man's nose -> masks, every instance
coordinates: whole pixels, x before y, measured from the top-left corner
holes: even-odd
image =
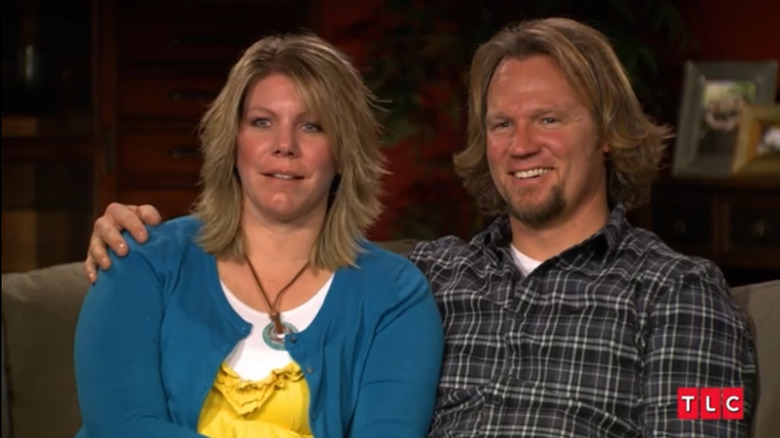
[[[529,126],[528,124],[517,124],[515,130],[510,148],[510,152],[512,156],[522,157],[534,154],[540,150],[541,146],[538,136],[533,126]]]

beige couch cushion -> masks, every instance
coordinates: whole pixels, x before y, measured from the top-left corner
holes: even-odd
[[[758,355],[759,383],[758,406],[754,413],[753,428],[755,438],[774,438],[780,435],[780,338],[780,291],[780,280],[734,288],[732,294],[736,302],[747,311],[751,319]]]
[[[89,285],[80,262],[23,273],[2,274],[2,306],[4,350],[8,383],[8,408],[11,420],[12,435],[2,435],[18,438],[61,437],[74,437],[81,423],[75,389],[73,354],[75,327],[80,307]]]

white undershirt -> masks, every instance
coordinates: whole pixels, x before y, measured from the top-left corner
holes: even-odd
[[[225,361],[243,380],[261,380],[267,377],[273,369],[283,368],[293,361],[289,354],[286,350],[277,350],[268,346],[263,339],[262,331],[270,321],[268,314],[254,309],[242,302],[226,287],[224,283],[220,282],[224,293],[229,303],[240,317],[253,326],[249,335],[236,345]],[[282,321],[293,325],[298,331],[302,331],[310,325],[321,308],[333,280],[333,274],[317,293],[304,303],[297,307],[281,313]]]
[[[523,275],[526,276],[528,275],[540,265],[543,261],[536,260],[531,258],[517,250],[514,245],[510,245],[513,260],[520,270]]]

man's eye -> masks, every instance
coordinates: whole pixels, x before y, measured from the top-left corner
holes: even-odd
[[[553,117],[546,117],[542,118],[542,123],[545,124],[551,124],[557,122],[557,119]]]

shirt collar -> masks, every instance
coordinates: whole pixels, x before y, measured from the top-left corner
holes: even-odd
[[[563,252],[582,247],[588,248],[603,256],[616,250],[625,234],[630,226],[627,220],[625,207],[619,203],[612,208],[607,223],[598,231],[580,244],[576,245]],[[497,218],[483,231],[479,233],[472,239],[471,244],[484,248],[493,262],[499,263],[512,260],[509,248],[511,241],[511,229],[508,215],[504,214]]]

